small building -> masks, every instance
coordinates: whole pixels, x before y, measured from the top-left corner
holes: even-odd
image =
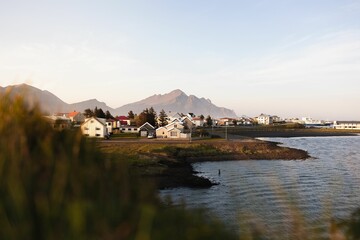
[[[72,122],[76,124],[80,124],[84,122],[85,120],[85,116],[80,112],[75,111],[68,113],[67,116]]]
[[[192,119],[196,127],[197,126],[203,127],[205,123],[204,119],[203,119],[199,117],[195,117]]]
[[[334,121],[333,127],[336,129],[344,129],[355,130],[355,129],[359,130],[360,128],[360,121]]]
[[[184,116],[182,114],[178,113],[179,112],[173,113],[169,112],[168,117],[168,122],[171,122],[175,120],[182,120],[180,119]]]
[[[264,125],[268,125],[273,124],[273,119],[271,115],[263,114],[262,114],[258,116],[257,119],[258,124]]]
[[[156,129],[156,137],[159,138],[190,138],[190,133],[184,133],[184,127],[182,123],[183,122],[175,121],[163,127]]]
[[[45,120],[50,123],[50,124],[54,129],[59,130],[70,129],[71,127],[71,120],[65,116],[57,116],[54,115],[50,116],[44,116]]]
[[[128,117],[124,116],[119,116],[115,118],[116,124],[117,125],[114,127],[119,128],[122,126],[126,126],[131,125],[131,121]]]
[[[183,125],[185,130],[189,131],[193,131],[191,130],[194,129],[196,126],[193,121],[191,117],[187,115],[183,117],[182,117],[180,121]]]
[[[91,137],[104,138],[108,135],[108,131],[106,123],[106,120],[101,118],[92,117],[87,119],[86,119],[84,123],[82,124],[81,125],[81,130],[84,136]]]
[[[116,121],[112,119],[106,119],[106,123],[107,131],[109,134],[113,134],[114,122]]]
[[[122,126],[119,128],[120,132],[127,133],[138,133],[138,127],[136,126],[135,126],[126,125]]]
[[[217,120],[217,124],[221,126],[226,126],[235,125],[233,124],[237,122],[237,120],[236,119],[227,117],[223,117],[225,118],[221,118]]]
[[[150,124],[150,123],[147,122],[145,123],[141,126],[138,129],[139,132],[141,137],[154,136],[155,132],[155,127]]]

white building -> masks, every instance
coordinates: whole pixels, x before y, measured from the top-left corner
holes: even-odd
[[[352,130],[356,129],[360,129],[360,121],[334,121],[334,124],[333,125],[335,129],[350,129],[348,130],[352,129]]]
[[[261,114],[261,115],[257,117],[257,120],[258,124],[266,125],[273,124],[273,120],[272,116],[265,114]]]
[[[84,123],[81,126],[81,130],[83,134],[84,135],[90,137],[104,138],[104,137],[108,135],[108,131],[106,121],[106,119],[105,119],[93,117],[86,119]]]
[[[184,128],[183,123],[178,121],[175,121],[163,127],[156,129],[156,137],[159,138],[190,138],[190,133],[183,133]]]
[[[201,126],[200,127],[204,126],[205,122],[204,119],[203,119],[199,117],[195,117],[193,118],[192,119],[193,123],[197,126]]]

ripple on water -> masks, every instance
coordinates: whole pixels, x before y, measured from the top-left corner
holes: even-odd
[[[276,236],[275,239],[290,239],[299,236],[302,232],[311,233],[316,239],[327,238],[331,218],[345,218],[360,205],[360,148],[360,137],[294,138],[276,138],[275,142],[281,142],[287,146],[307,150],[315,159],[304,161],[264,161],[258,160],[198,163],[193,165],[196,171],[200,171],[199,175],[207,177],[220,184],[207,189],[192,189],[182,188],[160,191],[161,196],[169,195],[173,198],[174,202],[179,204],[182,200],[186,201],[188,208],[204,207],[221,219],[240,234],[245,227],[255,224],[269,236]],[[221,176],[217,174],[221,168]]]

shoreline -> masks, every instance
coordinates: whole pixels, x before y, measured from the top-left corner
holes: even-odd
[[[275,138],[279,137],[283,138],[298,137],[321,137],[344,136],[356,136],[360,135],[360,130],[356,130],[330,129],[306,128],[292,128],[266,127],[228,127],[227,132],[231,139],[251,138],[270,137]],[[221,136],[219,137],[225,138],[225,128],[217,128],[212,130],[210,129],[206,129],[210,132],[214,132],[212,133]]]
[[[131,173],[139,175],[144,181],[154,181],[157,188],[162,189],[182,187],[199,188],[207,188],[217,184],[206,178],[197,176],[191,163],[213,161],[270,160],[304,160],[312,158],[306,151],[282,146],[279,146],[280,143],[246,138],[247,139],[229,140],[219,139],[199,140],[195,140],[191,142],[153,141],[103,141],[98,143],[98,147],[105,153],[111,154],[119,161],[125,161],[129,163]]]

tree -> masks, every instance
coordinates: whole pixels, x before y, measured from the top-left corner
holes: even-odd
[[[150,108],[148,112],[147,118],[147,122],[151,124],[153,126],[157,126],[157,122],[156,120],[157,118],[157,114],[153,107],[150,107]]]
[[[167,119],[168,116],[167,115],[165,111],[163,110],[165,109],[162,109],[159,114],[159,118],[158,119],[159,125],[160,127],[165,126],[168,124]]]
[[[131,109],[128,113],[128,118],[131,119],[135,119],[135,115]]]
[[[111,113],[107,110],[105,114],[105,118],[108,119],[114,119],[114,118]]]
[[[206,119],[206,125],[208,126],[212,126],[213,125],[213,121],[210,115],[208,115]]]
[[[84,114],[86,118],[89,118],[94,116],[94,112],[90,109],[89,108],[84,110]]]
[[[204,120],[205,119],[204,115],[201,114],[200,117],[201,120]]]
[[[106,118],[106,116],[104,112],[101,108],[97,109],[99,108],[95,107],[94,112],[95,116],[99,118]]]
[[[156,126],[156,115],[157,115],[152,106],[150,109],[147,108],[140,113],[135,120],[137,126],[140,126],[147,122],[153,126]]]

